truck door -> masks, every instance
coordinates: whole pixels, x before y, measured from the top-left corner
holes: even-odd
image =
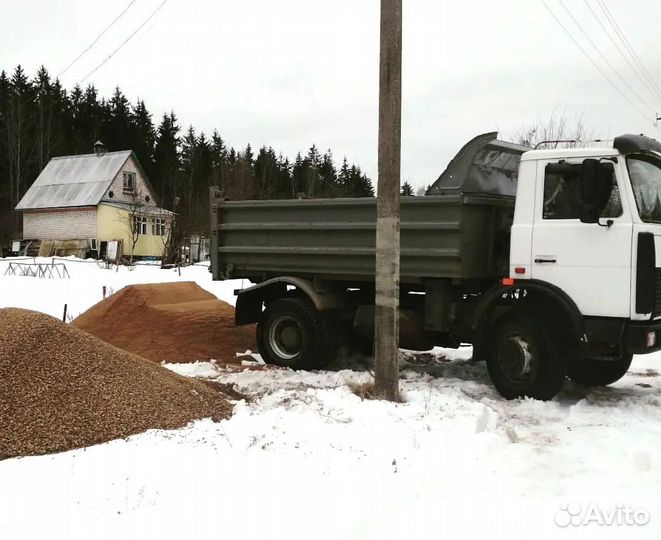
[[[539,160],[537,168],[537,183],[532,248],[532,277],[553,284],[565,291],[574,301],[585,316],[628,317],[630,309],[631,254],[633,228],[631,215],[619,195],[624,192],[622,175],[617,173],[619,164],[603,160],[601,165],[612,178],[613,188],[609,201],[601,215],[599,224],[581,223],[580,218],[580,175],[583,158],[571,160]]]

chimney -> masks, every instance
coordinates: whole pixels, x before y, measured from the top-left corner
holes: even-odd
[[[97,156],[101,156],[105,154],[105,148],[103,143],[99,140],[97,140],[94,144],[94,152]]]

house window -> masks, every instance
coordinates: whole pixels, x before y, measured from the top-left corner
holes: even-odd
[[[136,173],[130,172],[123,172],[123,191],[126,193],[134,193],[136,186]]]
[[[165,236],[166,232],[165,219],[161,218],[154,218],[152,225],[152,234],[158,236]]]
[[[148,235],[148,225],[147,218],[143,216],[133,216],[133,230],[136,235]]]

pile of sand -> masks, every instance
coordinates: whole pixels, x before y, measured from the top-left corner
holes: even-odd
[[[208,417],[218,420],[231,416],[231,407],[222,394],[205,383],[179,376],[154,363],[116,348],[87,333],[42,313],[19,309],[0,309],[0,458],[61,451],[121,438],[153,428],[170,429],[182,427],[193,420]]]
[[[236,327],[234,321],[234,308],[192,282],[178,282],[174,283],[150,284],[128,286],[94,306],[74,320],[72,324],[118,347],[154,361],[178,362],[207,361],[212,358],[222,362],[236,362],[236,353],[256,349],[254,325]]]

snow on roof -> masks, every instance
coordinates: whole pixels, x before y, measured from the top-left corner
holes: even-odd
[[[131,154],[130,150],[110,152],[101,155],[91,154],[58,157],[51,160],[25,194],[17,206],[16,210],[88,206],[94,206],[99,203],[114,178]]]

